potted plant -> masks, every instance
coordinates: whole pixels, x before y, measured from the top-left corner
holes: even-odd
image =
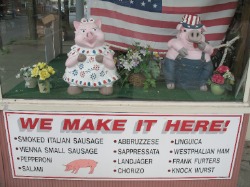
[[[31,75],[32,67],[28,66],[20,68],[19,72],[16,76],[16,78],[20,78],[22,77],[25,81],[25,87],[28,88],[35,88],[37,84],[37,80],[35,78],[31,77]]]
[[[153,51],[149,46],[144,47],[139,44],[140,43],[136,43],[130,48],[128,48],[127,52],[119,55],[114,59],[116,59],[117,69],[121,77],[122,78],[118,81],[121,83],[121,86],[127,86],[127,88],[130,83],[131,84],[136,87],[142,87],[146,90],[151,87],[155,87],[156,85],[156,81],[160,74],[160,57],[158,53]]]
[[[33,68],[31,72],[31,77],[37,78],[38,80],[39,91],[42,93],[49,93],[50,91],[50,80],[51,76],[55,74],[55,72],[52,66],[50,66],[45,62],[38,62],[37,64],[33,65]]]
[[[230,71],[229,67],[227,66],[221,65],[215,70],[211,78],[208,83],[210,85],[211,91],[212,93],[216,95],[220,95],[224,93],[226,89],[227,90],[232,91],[233,86],[235,81],[234,76]]]

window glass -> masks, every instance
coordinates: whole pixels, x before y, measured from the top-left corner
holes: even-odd
[[[167,2],[158,0],[146,1],[129,1],[93,0],[89,1],[77,0],[0,0],[0,69],[2,98],[27,99],[76,99],[87,100],[92,99],[111,100],[180,101],[229,101],[243,101],[245,83],[247,76],[247,64],[249,57],[249,28],[250,6],[248,0],[227,0],[221,1],[207,0],[191,4],[185,1],[177,0]]]

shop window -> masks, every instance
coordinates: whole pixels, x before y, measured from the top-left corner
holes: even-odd
[[[77,1],[30,0],[25,3],[19,0],[11,2],[0,0],[0,62],[2,98],[11,99],[38,99],[125,100],[168,101],[211,101],[242,102],[244,97],[248,68],[250,42],[249,37],[249,10],[250,4],[248,0],[208,1],[191,5],[186,2],[171,1],[170,5],[164,5],[164,1],[155,1],[139,4],[136,0],[127,4],[122,1],[83,1],[84,11],[79,12]],[[89,29],[99,30],[99,26],[105,35],[105,41],[109,46],[110,50],[102,44],[101,34],[97,35],[98,42],[94,44],[95,36]],[[80,31],[85,36],[89,32],[88,44],[82,42],[80,38],[73,40]],[[74,23],[80,13],[84,15],[84,19]],[[31,73],[35,82],[29,82]],[[38,68],[43,69],[39,75]],[[66,61],[73,56],[73,60]],[[48,84],[45,80],[49,80]]]

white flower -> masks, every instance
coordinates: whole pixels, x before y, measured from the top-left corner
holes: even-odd
[[[23,74],[24,77],[29,77],[31,75],[27,72],[26,72],[24,73]]]
[[[234,78],[233,74],[229,71],[228,71],[222,76],[225,78],[230,80],[234,80]]]
[[[145,49],[141,49],[140,52],[143,56],[146,56],[146,50]]]
[[[135,59],[140,59],[141,61],[141,58],[139,52],[136,52],[132,54],[132,58]]]
[[[20,68],[20,70],[18,74],[17,73],[16,78],[25,77],[30,77],[31,75],[32,68],[28,66],[26,67],[24,67]]]
[[[131,61],[130,64],[134,67],[138,66],[140,62],[138,59],[135,59]]]
[[[123,63],[124,69],[128,69],[126,70],[131,71],[132,68],[133,70],[133,65],[128,62],[129,61],[124,61]]]

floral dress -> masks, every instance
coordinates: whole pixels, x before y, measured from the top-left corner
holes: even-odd
[[[91,49],[83,48],[76,45],[75,45],[71,47],[71,51],[68,53],[68,57],[72,56],[76,54],[83,54],[87,57],[85,61],[83,62],[79,62],[75,65],[71,67],[66,67],[66,69],[63,78],[70,86],[89,87],[111,87],[115,81],[119,79],[119,76],[116,70],[116,69],[111,70],[105,67],[105,65],[96,61],[95,59],[96,55],[106,55],[109,53],[115,53],[111,50],[110,50],[108,46],[102,46],[97,48]]]

